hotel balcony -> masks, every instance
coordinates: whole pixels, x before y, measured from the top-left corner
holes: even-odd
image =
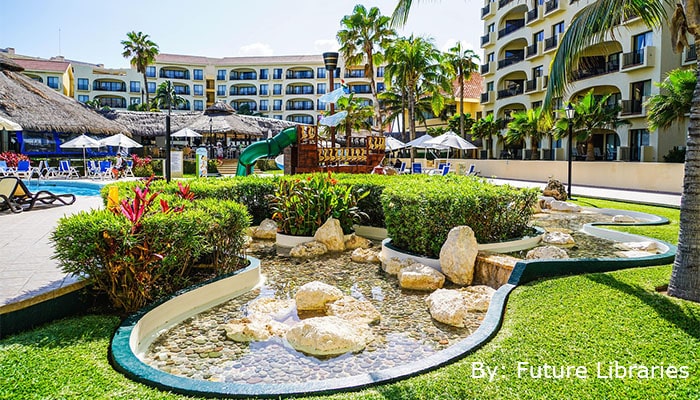
[[[314,72],[311,70],[307,71],[287,71],[286,76],[285,74],[286,79],[314,79]]]
[[[126,92],[126,83],[122,82],[109,81],[95,80],[93,83],[93,91],[101,91],[122,92]]]
[[[313,101],[307,100],[303,101],[287,101],[285,109],[288,111],[298,111],[302,110],[307,111],[313,111],[314,109],[314,105]]]
[[[518,86],[506,89],[500,90],[498,91],[497,95],[497,99],[501,99],[516,96],[524,93],[523,87],[519,84]]]
[[[370,94],[372,93],[371,86],[369,85],[349,85],[349,89],[350,93],[359,94]]]
[[[176,69],[163,67],[160,71],[159,78],[170,79],[175,79],[190,80],[190,74],[189,70]]]
[[[508,21],[508,24],[503,28],[498,31],[498,40],[524,27],[525,25],[525,19],[520,19],[518,20],[514,20]]]
[[[229,91],[229,95],[234,96],[253,96],[257,95],[257,88],[255,87],[240,87],[232,86]]]
[[[482,7],[481,12],[481,18],[484,19],[495,14],[495,8],[493,7],[491,7],[491,3],[489,2],[486,6]]]
[[[498,6],[499,10],[504,7],[508,5],[508,4],[513,2],[515,0],[499,0],[499,4]]]
[[[229,75],[229,80],[257,80],[257,73],[254,71],[243,71],[245,72],[237,71],[231,71]]]
[[[230,105],[233,109],[237,111],[243,106],[247,106],[247,108],[251,111],[257,111],[257,103],[254,101],[241,101],[235,102],[237,101],[232,101]]]
[[[533,78],[535,79],[527,80],[525,83],[525,88],[524,92],[527,93],[533,92],[538,90],[538,82],[537,78]]]
[[[558,36],[556,35],[552,35],[554,36],[545,39],[544,44],[544,52],[552,51],[553,50],[557,48],[558,42]]]
[[[531,10],[528,11],[526,15],[526,24],[529,24],[538,20],[539,14],[539,10],[537,6]]]
[[[524,60],[524,56],[520,56],[516,57],[511,57],[503,59],[498,61],[498,67],[499,71],[501,69],[520,62]]]
[[[116,108],[127,108],[126,99],[120,97],[98,96],[95,99],[99,99],[101,106],[105,107]]]
[[[622,70],[626,71],[636,69],[648,67],[653,67],[654,63],[655,47],[651,46],[646,46],[645,48],[630,52],[622,54]]]
[[[560,6],[560,4],[559,0],[550,0],[545,2],[545,10],[544,15],[547,16],[558,11],[562,11],[563,10]]]
[[[588,66],[584,68],[580,68],[572,72],[573,80],[576,81],[586,79],[593,77],[607,74],[612,73],[619,72],[620,68],[619,62],[607,62],[607,63],[598,65],[594,65]]]
[[[493,91],[487,91],[489,92],[481,93],[481,97],[480,100],[481,104],[485,104],[492,103],[493,101]]]
[[[288,95],[313,95],[314,93],[314,87],[311,85],[308,85],[304,86],[287,86],[285,93]]]
[[[495,39],[495,32],[488,32],[487,34],[481,37],[481,47],[484,47],[488,45],[495,44],[496,40]]]
[[[173,85],[173,89],[176,94],[179,95],[190,95],[190,90],[189,86],[177,85]]]
[[[366,78],[365,72],[364,69],[350,69],[345,71],[344,77],[347,78]]]
[[[525,59],[529,59],[534,57],[538,55],[540,52],[540,45],[541,41],[540,41],[526,47],[525,52]]]
[[[642,116],[646,114],[643,104],[646,99],[644,96],[643,100],[621,100],[621,110],[620,115],[629,117],[630,116]]]

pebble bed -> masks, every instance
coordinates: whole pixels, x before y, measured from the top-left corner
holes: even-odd
[[[427,357],[467,337],[479,327],[485,313],[474,313],[463,329],[433,321],[424,302],[429,293],[401,289],[395,276],[386,275],[378,265],[355,263],[350,258],[350,252],[332,254],[305,260],[277,257],[273,242],[258,242],[256,257],[260,258],[262,271],[266,281],[262,287],[182,322],[170,329],[153,342],[143,358],[146,363],[165,372],[189,378],[222,382],[257,384],[301,383],[310,381],[349,377],[398,366]],[[331,284],[357,299],[368,300],[377,308],[382,316],[381,322],[372,326],[375,339],[363,352],[327,358],[308,356],[295,350],[281,337],[262,342],[236,343],[226,338],[224,326],[229,320],[246,316],[246,303],[260,297],[293,298],[297,288],[313,280]],[[611,217],[587,211],[579,214],[557,213],[542,213],[534,216],[533,224],[549,230],[558,230],[571,233],[577,244],[567,250],[571,257],[615,257],[612,242],[596,238],[577,232],[584,223],[611,221]],[[293,324],[301,317],[292,311],[283,322]],[[445,288],[457,288],[447,281]],[[525,254],[513,254],[521,258]]]

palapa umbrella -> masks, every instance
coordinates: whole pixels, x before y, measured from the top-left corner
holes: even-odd
[[[200,138],[203,136],[202,135],[195,131],[189,128],[186,127],[176,132],[171,134],[171,137],[196,138]]]
[[[0,130],[5,129],[3,130],[12,131],[19,131],[23,130],[22,126],[21,126],[17,123],[8,119],[1,117],[0,118]]]
[[[83,156],[83,164],[85,176],[87,176],[86,155],[86,148],[97,148],[101,146],[98,141],[83,134],[60,145],[59,148],[82,148]]]

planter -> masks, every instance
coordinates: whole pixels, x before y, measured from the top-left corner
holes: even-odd
[[[300,244],[315,240],[313,236],[298,236],[288,235],[282,234],[278,232],[276,235],[276,244],[277,254],[281,256],[288,256],[291,249]]]
[[[381,228],[369,226],[361,225],[354,225],[353,228],[356,235],[372,240],[384,240],[387,236],[387,232],[386,228]]]

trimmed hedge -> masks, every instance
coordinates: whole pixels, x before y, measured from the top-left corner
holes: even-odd
[[[479,243],[490,243],[522,237],[530,229],[528,225],[538,193],[537,189],[518,189],[507,186],[494,186],[479,177],[449,176],[408,177],[400,180],[400,184],[386,186],[382,195],[382,202],[388,235],[396,247],[418,254],[437,258],[451,228],[457,226],[466,225],[472,228]]]

